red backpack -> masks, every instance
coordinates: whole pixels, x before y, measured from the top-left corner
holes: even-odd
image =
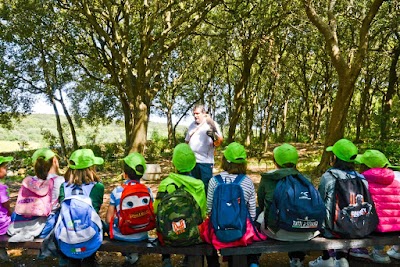
[[[156,224],[153,206],[153,200],[150,194],[148,187],[142,184],[131,181],[127,184],[122,184],[123,189],[120,201],[120,208],[117,214],[118,220],[118,228],[123,235],[128,235],[148,231],[154,229]],[[112,227],[110,227],[110,238],[114,238]],[[110,224],[111,225],[115,219],[112,217]]]

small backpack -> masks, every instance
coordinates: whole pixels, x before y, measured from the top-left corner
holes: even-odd
[[[379,222],[374,203],[366,186],[360,177],[355,173],[357,177],[353,178],[346,172],[347,179],[342,179],[336,176],[333,172],[329,171],[330,174],[336,179],[335,190],[332,212],[332,222],[331,229],[334,236],[341,238],[361,238],[367,236],[375,230]]]
[[[43,180],[39,178],[29,176],[23,179],[21,187],[19,191],[15,207],[15,212],[20,215],[27,216],[48,216],[52,209],[52,191],[54,184],[54,178],[47,180]]]
[[[55,238],[57,241],[59,249],[68,257],[78,259],[86,258],[96,252],[101,245],[103,240],[102,225],[101,219],[93,207],[92,202],[89,196],[91,191],[95,184],[95,183],[80,186],[74,185],[68,185],[64,183],[65,198],[61,205],[60,214],[55,229]]]
[[[214,176],[218,184],[214,190],[212,206],[211,223],[218,240],[222,242],[232,242],[241,238],[246,232],[246,225],[248,216],[248,212],[242,188],[240,185],[241,181],[244,179],[245,175],[239,174],[232,183],[226,183],[220,175]]]
[[[300,173],[293,175],[289,175],[279,180],[274,191],[273,198],[269,212],[269,218],[274,218],[276,226],[287,231],[294,232],[314,232],[322,229],[322,225],[326,217],[326,209],[325,204],[318,191],[311,182]]]
[[[148,231],[155,228],[155,216],[153,206],[153,200],[150,194],[148,187],[142,184],[131,181],[129,183],[122,185],[123,189],[119,205],[119,212],[117,213],[118,223],[118,228],[122,235],[127,235]],[[110,223],[110,238],[114,239],[113,228],[114,217]]]
[[[158,236],[161,243],[172,246],[187,246],[200,243],[202,242],[200,235],[199,226],[203,221],[202,215],[200,207],[191,194],[187,191],[185,189],[183,185],[179,187],[175,184],[170,184],[167,186],[175,186],[176,190],[173,193],[163,192],[156,197],[161,198],[157,208],[157,225],[156,227]]]

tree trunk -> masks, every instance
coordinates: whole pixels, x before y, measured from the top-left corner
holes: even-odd
[[[278,139],[280,142],[284,142],[285,138],[286,127],[287,119],[288,103],[288,99],[285,99],[283,110],[283,112],[281,118],[281,125],[280,134]],[[285,93],[286,95],[288,94],[286,93]]]
[[[330,156],[325,149],[327,146],[331,146],[339,139],[343,138],[344,132],[344,128],[348,112],[354,91],[354,85],[357,77],[339,76],[339,85],[337,94],[333,104],[333,107],[329,122],[325,143],[324,149],[320,163],[317,167],[317,172],[322,172],[326,169],[330,162]]]
[[[331,0],[324,12],[328,18],[321,18],[314,7],[311,0],[303,0],[306,13],[310,21],[315,25],[318,30],[324,37],[327,51],[338,75],[339,82],[337,94],[333,104],[333,108],[329,123],[323,152],[320,164],[316,167],[316,172],[324,172],[329,164],[329,155],[324,148],[333,144],[338,140],[343,137],[345,123],[354,90],[354,86],[363,65],[363,61],[368,50],[368,37],[371,24],[380,8],[384,0],[374,0],[369,6],[365,16],[362,21],[359,31],[358,42],[356,51],[348,51],[347,56],[341,49],[337,31],[338,25],[338,21],[335,15],[336,0]]]
[[[167,121],[168,139],[168,143],[169,147],[174,147],[176,142],[175,141],[175,133],[174,129],[172,125],[173,124],[172,119],[172,106],[171,108],[168,104],[167,113]]]
[[[400,42],[394,50],[390,68],[389,73],[389,79],[388,88],[386,94],[384,94],[382,102],[382,108],[381,127],[381,138],[380,136],[381,141],[386,141],[388,137],[387,135],[389,131],[388,122],[392,105],[393,97],[395,93],[395,89],[396,83],[398,79],[397,72],[397,65],[399,60],[400,54]]]
[[[61,90],[59,91],[60,95],[60,99],[59,101],[62,106],[63,110],[64,113],[67,119],[70,129],[72,137],[73,145],[73,150],[75,150],[79,148],[79,143],[78,145],[77,137],[73,121],[70,115],[63,99]]]
[[[66,148],[64,139],[63,135],[63,131],[61,122],[58,110],[56,106],[56,102],[54,98],[55,97],[51,97],[51,101],[56,118],[57,125],[57,129],[59,137],[61,149],[61,156],[67,157],[66,156]]]
[[[359,143],[360,141],[361,133],[361,129],[363,125],[363,122],[367,112],[367,104],[369,96],[369,90],[371,89],[372,79],[373,78],[371,75],[367,74],[368,75],[361,96],[359,111],[357,115],[356,124],[356,132],[355,143]]]

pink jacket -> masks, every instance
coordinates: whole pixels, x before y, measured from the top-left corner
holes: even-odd
[[[376,209],[379,219],[379,223],[376,229],[377,232],[387,232],[400,231],[400,172],[394,172],[393,170],[386,168],[372,168],[363,173],[369,185],[368,188],[375,203]]]

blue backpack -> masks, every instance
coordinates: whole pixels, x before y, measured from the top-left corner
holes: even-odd
[[[96,252],[101,245],[103,240],[102,225],[101,219],[93,207],[92,202],[89,196],[92,189],[95,183],[80,186],[64,184],[65,199],[61,204],[60,214],[55,229],[55,236],[59,249],[68,257],[78,259],[86,258]]]
[[[325,219],[326,213],[326,208],[323,200],[320,195],[319,191],[314,187],[312,183],[301,174],[300,173],[296,175],[290,175],[280,180],[275,188],[272,203],[270,209],[270,214],[269,218],[275,218],[275,222],[278,227],[285,230],[293,232],[313,232],[322,229],[322,224]]]
[[[213,196],[211,219],[211,223],[216,235],[217,239],[222,242],[232,242],[241,238],[245,234],[248,215],[248,210],[245,201],[243,191],[240,185],[241,181],[244,179],[245,175],[239,174],[232,183],[226,183],[219,174],[215,178],[218,183],[215,189]]]

